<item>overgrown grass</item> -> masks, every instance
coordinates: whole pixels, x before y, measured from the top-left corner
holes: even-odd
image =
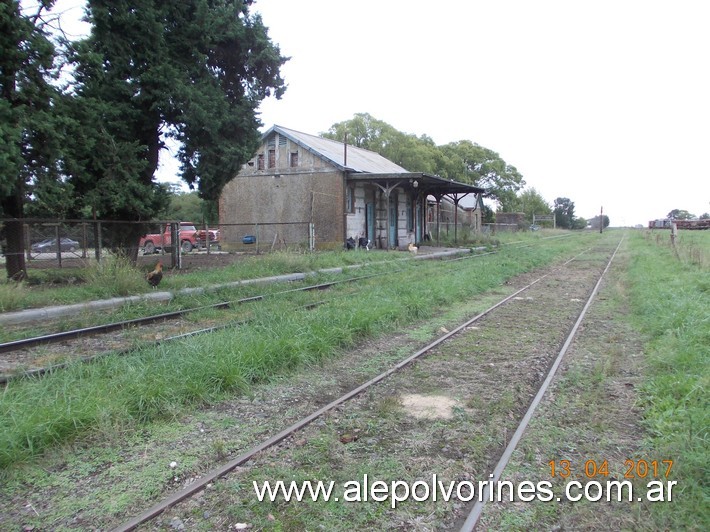
[[[674,460],[673,480],[678,480],[679,491],[671,504],[656,504],[653,508],[659,528],[709,530],[710,526],[708,451],[710,447],[710,405],[708,394],[710,387],[710,268],[701,262],[684,257],[682,251],[678,259],[666,242],[636,234],[631,241],[633,256],[630,268],[633,311],[639,327],[650,338],[646,350],[649,363],[648,379],[643,391],[646,424],[650,434],[650,446],[658,455]],[[692,241],[695,249],[710,250],[710,232],[704,231],[682,237]]]
[[[127,296],[145,290],[145,279],[126,257],[119,256],[105,257],[100,263],[93,262],[86,272],[86,281],[91,294],[98,298],[105,298],[115,296]]]
[[[76,364],[43,377],[10,382],[0,397],[0,469],[23,461],[58,443],[70,441],[85,432],[146,423],[176,415],[186,408],[217,401],[235,393],[241,393],[254,383],[263,382],[299,366],[315,363],[362,339],[412,325],[415,321],[432,316],[445,305],[472,297],[497,286],[512,276],[577,252],[589,241],[581,238],[553,240],[548,245],[521,249],[452,263],[420,263],[406,273],[358,284],[356,292],[309,311],[295,312],[276,300],[266,301],[254,307],[255,319],[252,326],[234,328],[176,343],[167,344],[123,357],[106,357],[92,364]]]
[[[48,270],[32,270],[30,282],[22,284],[22,297],[16,297],[18,293],[4,290],[5,283],[0,285],[0,308],[4,312],[20,309],[60,304],[70,304],[96,299],[144,293],[152,290],[144,280],[145,273],[154,267],[153,263],[148,267],[137,268],[132,266],[122,259],[108,256],[99,266],[93,262],[85,268],[72,268]],[[180,273],[166,268],[160,290],[173,291],[189,287],[195,287],[297,272],[309,272],[319,269],[358,264],[387,263],[408,256],[401,253],[377,253],[333,251],[311,253],[291,253],[279,252],[251,257],[222,268],[204,269]]]
[[[18,283],[11,281],[0,281],[0,312],[6,312],[21,307],[27,296],[27,286],[23,283]]]
[[[105,298],[144,293],[151,290],[143,277],[154,265],[136,268],[119,258],[107,257],[100,266],[92,261],[86,268],[75,268],[31,270],[29,282],[23,283],[21,291],[8,290],[13,284],[0,283],[0,312],[51,305],[76,303],[98,298]],[[297,272],[308,272],[320,269],[360,264],[391,263],[409,257],[408,253],[393,252],[389,253],[354,251],[325,251],[312,253],[296,253],[278,252],[250,257],[225,267],[182,272],[178,275],[175,271],[167,270],[160,286],[161,290],[173,291],[189,287],[195,287]],[[522,241],[536,244],[546,237],[565,233],[551,230],[532,233],[501,233],[495,236],[475,235],[457,245],[465,247],[486,246],[493,248],[501,243]]]

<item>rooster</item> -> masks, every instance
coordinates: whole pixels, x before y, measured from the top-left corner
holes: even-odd
[[[158,260],[158,262],[154,269],[146,275],[146,279],[151,286],[156,287],[161,282],[163,275],[162,266],[162,262]]]
[[[410,242],[408,245],[408,251],[411,253],[416,255],[418,250],[418,247],[412,243]]]

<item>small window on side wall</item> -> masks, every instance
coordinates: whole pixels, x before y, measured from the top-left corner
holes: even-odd
[[[268,162],[269,168],[275,168],[276,164],[276,151],[272,149],[268,151]]]
[[[298,156],[298,152],[291,152],[290,155],[290,167],[294,168],[299,166],[298,165],[299,161]]]
[[[346,205],[345,209],[347,213],[355,213],[355,208],[354,187],[346,187]]]
[[[257,170],[264,170],[264,154],[258,154],[257,159]]]

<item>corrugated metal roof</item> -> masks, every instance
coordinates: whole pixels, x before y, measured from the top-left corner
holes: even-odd
[[[329,160],[340,169],[348,169],[355,172],[374,173],[408,173],[407,170],[392,162],[375,152],[356,147],[351,145],[347,145],[347,166],[344,162],[344,143],[304,133],[275,125],[262,135],[262,139],[266,139],[271,133],[276,132],[285,136],[303,147]]]

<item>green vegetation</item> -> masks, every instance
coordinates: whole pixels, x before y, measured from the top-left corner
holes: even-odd
[[[505,162],[499,154],[490,149],[468,140],[461,140],[437,147],[433,140],[426,135],[417,136],[398,131],[392,126],[365,113],[356,113],[353,119],[333,124],[323,137],[343,142],[347,133],[347,142],[356,146],[376,152],[411,172],[423,172],[465,183],[470,183],[486,189],[488,197],[500,202],[504,211],[508,211],[510,206],[516,201],[516,194],[525,184],[522,174],[513,166]]]
[[[588,482],[580,466],[588,460],[608,461],[610,476],[595,477],[599,481],[630,478],[636,495],[645,494],[648,480],[675,481],[672,502],[627,501],[607,503],[580,501],[570,505],[535,502],[519,506],[489,505],[484,514],[483,528],[499,530],[525,529],[706,530],[710,525],[708,505],[708,398],[710,342],[710,267],[710,231],[680,231],[674,250],[668,231],[630,231],[575,342],[551,391],[555,401],[543,402],[505,471],[506,480],[539,479],[542,471],[549,475],[549,460],[567,459],[572,465],[572,479]],[[623,476],[628,472],[627,460],[654,461],[673,460],[673,468],[666,479],[664,465],[658,475]],[[549,477],[556,492],[562,493],[567,478]],[[467,406],[477,408],[476,400]]]
[[[441,316],[442,310],[460,302],[497,286],[513,274],[573,255],[602,238],[618,238],[620,232],[610,231],[602,235],[594,232],[547,240],[545,246],[517,247],[513,242],[535,242],[540,234],[499,235],[503,245],[499,254],[444,263],[412,261],[394,262],[395,276],[335,288],[328,303],[307,311],[297,309],[317,294],[295,294],[249,307],[256,324],[120,357],[109,357],[93,364],[75,365],[40,379],[25,379],[12,383],[0,398],[0,421],[4,429],[0,437],[0,476],[18,480],[26,469],[34,471],[41,486],[43,470],[33,464],[39,452],[66,453],[71,467],[84,467],[73,453],[103,440],[134,438],[176,425],[170,420],[239,394],[248,396],[254,383],[275,382],[297,368],[315,364],[367,338],[400,330],[418,336],[418,320]],[[675,461],[669,480],[678,481],[671,504],[604,505],[579,503],[572,505],[529,504],[501,514],[494,528],[576,528],[604,523],[609,528],[707,529],[710,523],[706,502],[708,413],[707,408],[710,286],[708,279],[710,232],[680,232],[674,252],[666,232],[631,232],[579,339],[581,354],[561,377],[551,420],[534,422],[517,452],[518,464],[511,464],[516,478],[537,478],[551,458],[604,459],[621,468],[626,457]],[[355,478],[364,471],[354,466],[339,472],[326,464],[340,463],[338,437],[358,432],[361,443],[381,432],[378,425],[359,424],[343,414],[325,423],[334,430],[328,439],[305,440],[296,466],[287,470],[266,462],[238,482],[276,478]],[[343,508],[308,503],[297,512],[284,510],[280,523],[301,526],[343,513]],[[147,498],[161,492],[170,474],[151,463],[139,481]],[[396,397],[384,396],[373,403],[373,411],[384,422],[399,408]],[[356,519],[364,528],[380,521],[382,505],[367,505]],[[221,460],[234,446],[220,435],[208,449],[212,460]],[[265,516],[274,508],[234,507],[234,518],[246,511],[265,517],[253,520],[255,526],[270,526]],[[407,478],[396,460],[376,464],[385,475]],[[101,503],[111,511],[123,511],[132,504],[129,498]],[[470,439],[465,452],[483,456],[487,442]],[[356,254],[324,254],[319,260],[332,265]],[[302,265],[314,256],[281,257],[282,263]],[[500,396],[499,414],[512,407],[514,397]],[[465,408],[480,409],[479,398],[468,398]],[[393,270],[392,261],[368,268]],[[646,428],[646,439],[637,437],[641,420]],[[193,457],[188,453],[181,467],[190,468]],[[641,401],[633,404],[635,391],[640,390]],[[427,321],[426,329],[438,326],[436,321]],[[150,438],[137,445],[149,447]],[[121,462],[108,456],[107,464]],[[78,439],[79,446],[64,445]]]
[[[153,265],[141,269],[131,266],[128,261],[110,257],[105,263],[87,268],[69,268],[33,271],[31,283],[13,291],[13,284],[0,283],[0,308],[5,312],[12,310],[57,304],[68,304],[103,298],[150,292],[152,288],[144,281],[144,275]],[[392,255],[376,253],[349,253],[337,251],[329,252],[296,254],[278,252],[260,256],[254,256],[223,268],[179,273],[165,269],[165,274],[159,290],[174,291],[183,288],[204,286],[290,273],[315,271],[317,269],[394,260]],[[23,293],[23,298],[15,297],[17,293]]]
[[[649,339],[646,349],[649,364],[647,380],[643,392],[646,425],[650,436],[648,444],[657,454],[674,460],[673,477],[682,491],[673,501],[673,505],[657,504],[652,507],[661,528],[707,530],[710,526],[710,512],[707,506],[709,477],[707,469],[710,426],[710,410],[707,405],[710,386],[710,273],[707,254],[710,249],[710,231],[682,232],[678,242],[679,251],[677,259],[670,247],[667,232],[636,234],[631,241],[633,256],[630,268],[632,306],[637,325]]]
[[[61,29],[61,13],[49,13],[56,1],[45,0],[26,6],[18,2],[5,3],[0,11],[0,24],[5,38],[0,43],[0,112],[0,161],[4,162],[0,180],[0,217],[18,219],[6,222],[7,276],[19,280],[26,272],[21,220],[26,213],[48,216],[124,220],[148,220],[158,215],[167,205],[167,187],[153,180],[167,137],[177,141],[181,179],[198,190],[200,197],[214,204],[224,186],[253,154],[260,140],[257,107],[268,96],[280,98],[287,88],[279,70],[287,60],[270,40],[260,14],[250,12],[251,2],[210,2],[168,3],[145,0],[124,4],[93,0],[86,3],[85,20],[92,28],[86,37],[73,41]],[[111,247],[129,249],[142,231],[137,224],[118,229],[107,227],[104,236],[111,240]],[[64,91],[53,81],[68,67],[73,75],[63,77]]]
[[[283,312],[288,307],[281,301],[266,301],[254,308],[254,326],[233,328],[208,335],[141,351],[125,357],[105,357],[92,364],[75,364],[44,377],[11,382],[0,398],[0,468],[26,460],[45,449],[93,431],[109,431],[116,426],[129,426],[169,418],[184,409],[214,402],[234,393],[242,393],[253,383],[268,381],[276,375],[336,354],[339,350],[365,338],[389,332],[395,328],[433,315],[440,309],[456,301],[467,299],[499,285],[512,276],[577,252],[585,245],[585,237],[575,237],[549,240],[547,245],[527,247],[478,258],[448,263],[413,262],[408,264],[409,271],[398,275],[401,281],[374,279],[357,285],[356,297],[351,293],[307,312]],[[302,296],[294,294],[292,302],[298,304]]]

